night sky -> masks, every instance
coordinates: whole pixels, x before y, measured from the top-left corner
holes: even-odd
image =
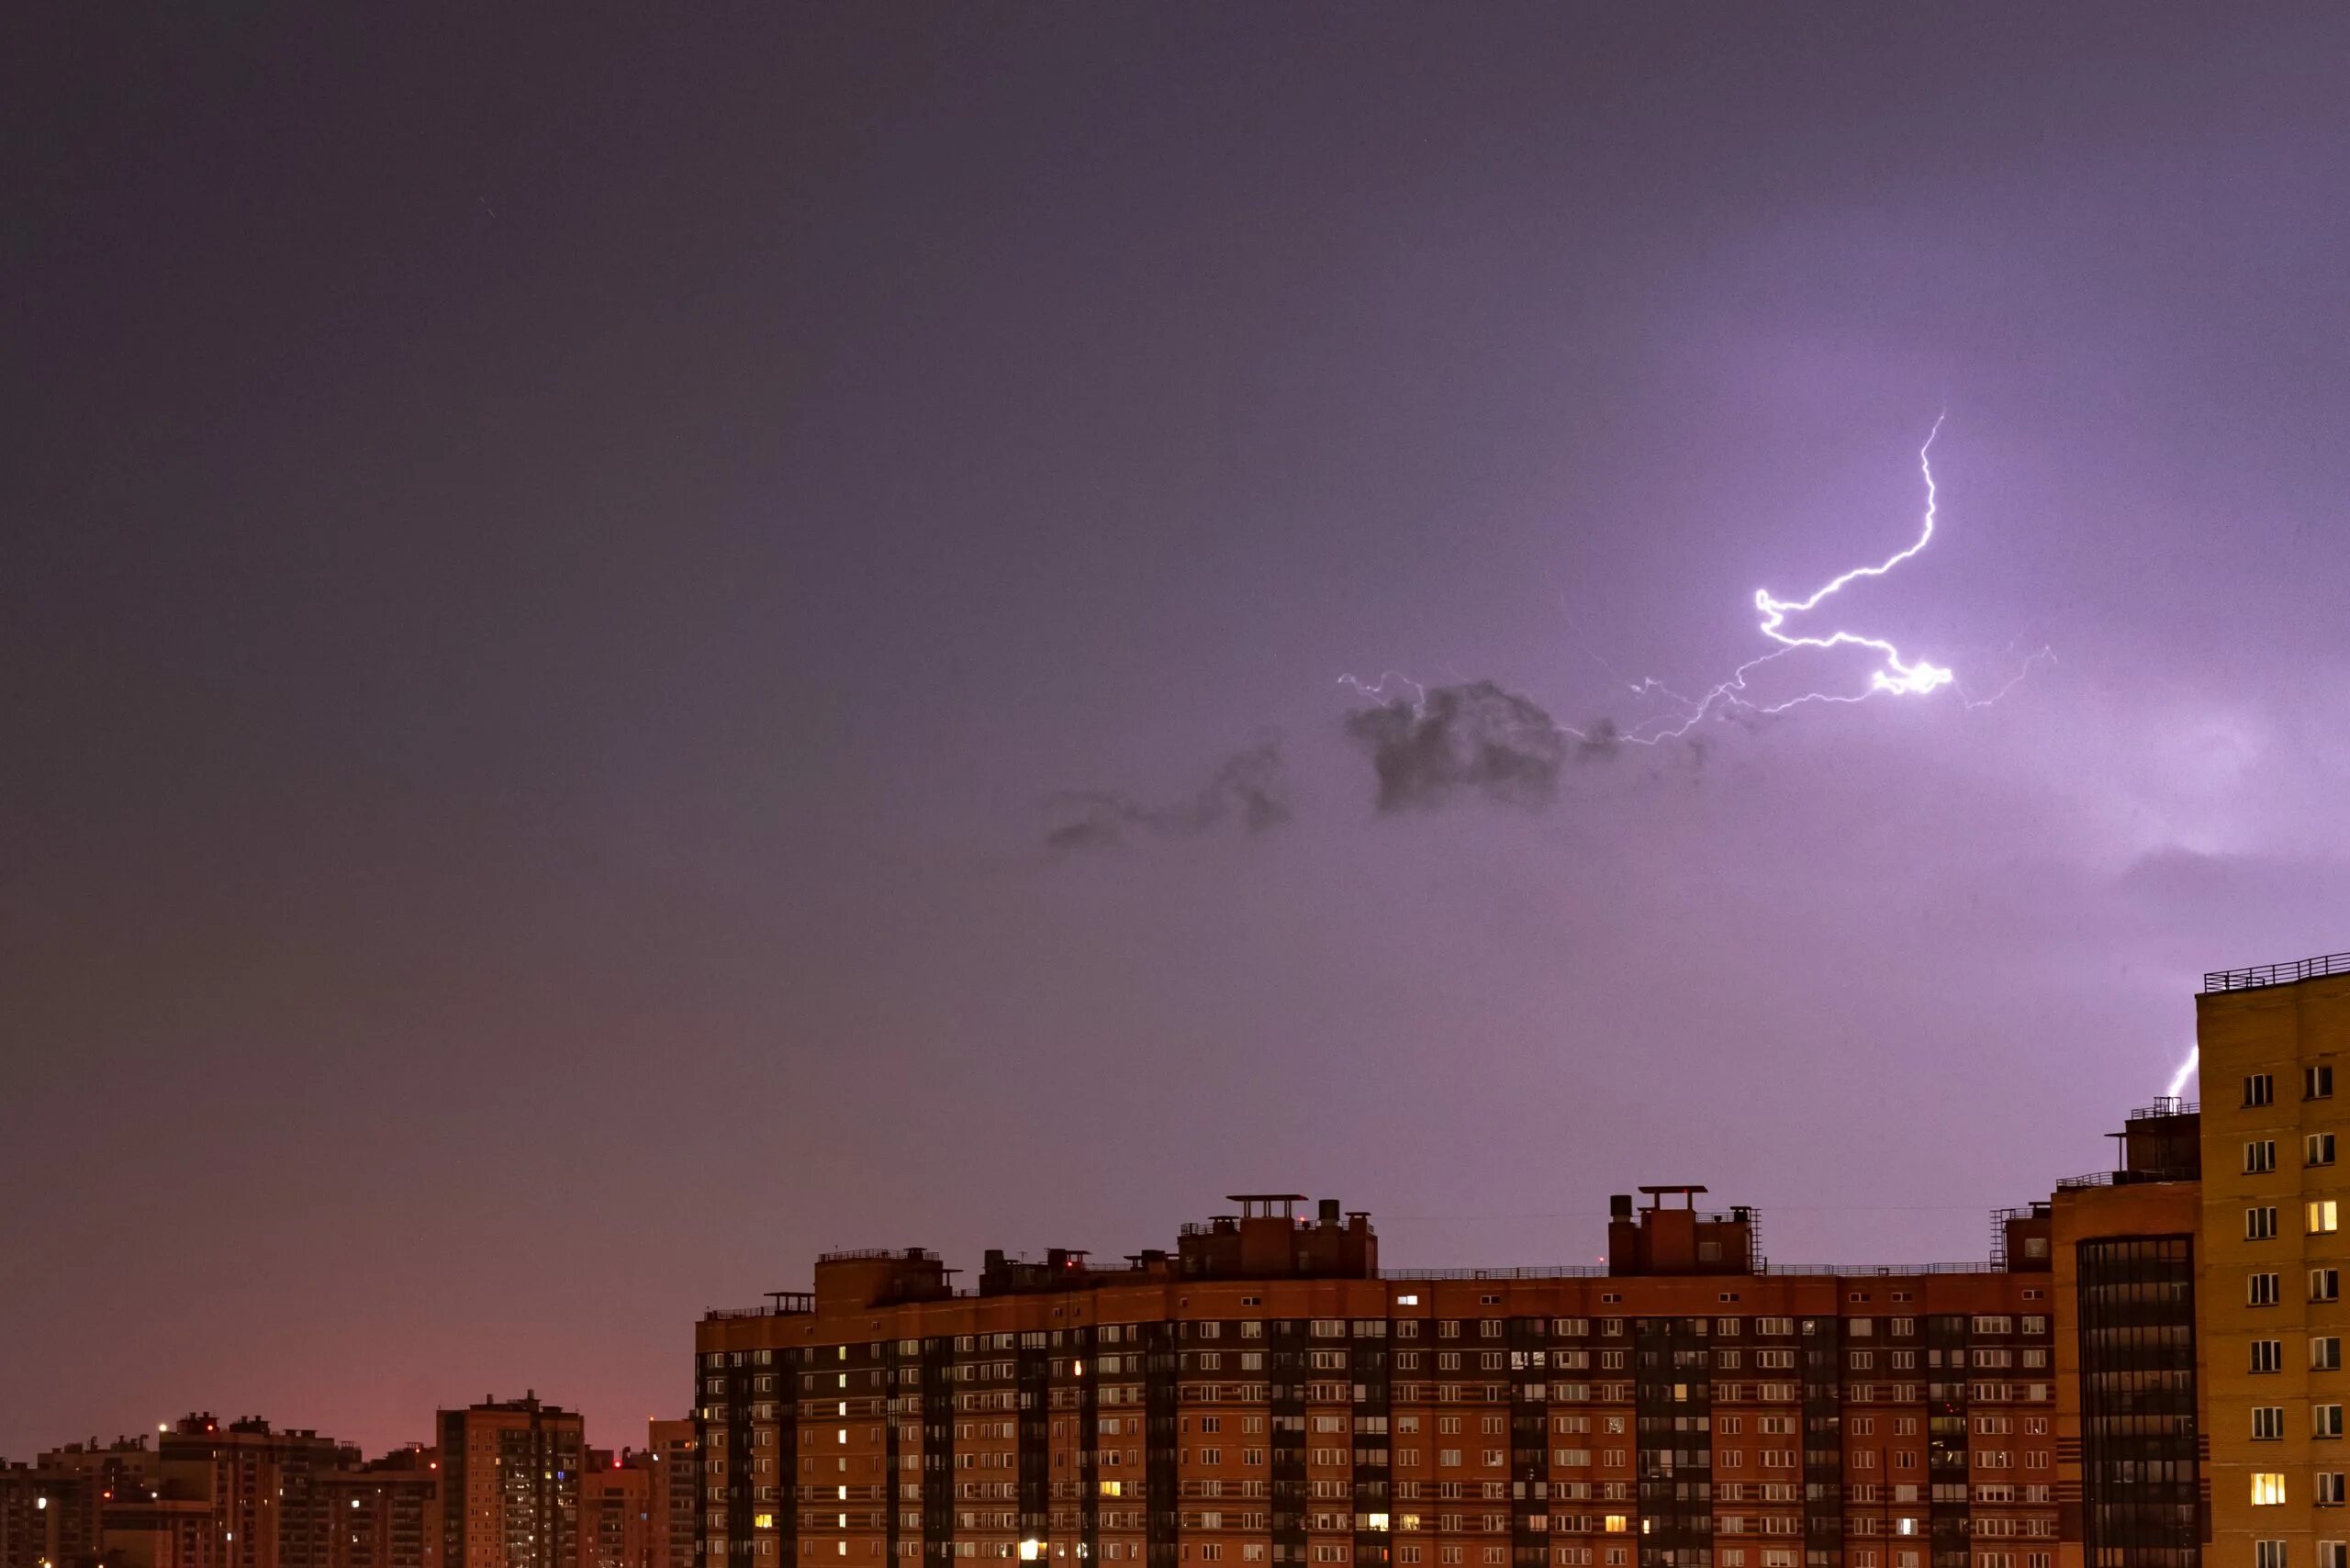
[[[2163,1091],[2203,970],[2348,946],[2344,683],[2350,663],[2350,16],[2337,7],[1164,6],[11,8],[0,37],[0,1453],[151,1428],[193,1406],[318,1428],[375,1447],[429,1436],[430,1411],[527,1385],[639,1443],[690,1398],[690,1326],[701,1310],[804,1285],[819,1249],[924,1243],[975,1270],[981,1248],[1164,1246],[1246,1190],[1301,1190],[1371,1209],[1399,1266],[1591,1261],[1607,1196],[1640,1182],[1697,1182],[1761,1207],[1776,1262],[1979,1259],[1986,1211],[2108,1157],[2100,1134]],[[1696,691],[1765,650],[1751,599],[1803,593],[1917,535],[1930,429],[1941,532],[1807,631],[1844,624],[1952,667],[1977,699],[2036,663],[1988,708],[1954,690],[1716,720],[1695,745],[1568,747],[1552,778],[1405,792],[1382,807],[1351,690],[1391,668],[1442,690],[1491,682],[1539,734],[1670,704],[1636,681]],[[1853,648],[1780,660],[1774,682],[1863,689],[1873,659]]]

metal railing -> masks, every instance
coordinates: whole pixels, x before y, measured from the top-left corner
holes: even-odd
[[[2224,992],[2291,983],[2308,979],[2350,974],[2350,952],[2336,952],[2284,963],[2205,972],[2202,987],[2203,993]]]
[[[2054,1189],[2060,1192],[2089,1188],[2197,1180],[2199,1172],[2191,1168],[2160,1168],[2145,1170],[2106,1170],[2059,1179]]]
[[[2133,1122],[2199,1114],[2199,1102],[2176,1097],[2157,1097],[2151,1106],[2132,1109],[2127,1114],[2127,1121]]]

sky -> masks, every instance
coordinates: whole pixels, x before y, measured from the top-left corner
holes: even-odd
[[[617,1445],[688,1406],[694,1318],[805,1283],[822,1248],[1134,1251],[1245,1191],[1301,1191],[1371,1210],[1392,1267],[1592,1261],[1610,1193],[1680,1182],[1755,1206],[1775,1263],[1981,1259],[1986,1215],[2107,1161],[2105,1135],[2170,1081],[2203,971],[2350,946],[2343,834],[2350,369],[2350,14],[2320,7],[1476,6],[15,8],[0,29],[0,1454],[140,1429],[195,1407],[322,1429],[374,1449],[427,1437],[433,1408],[535,1387]],[[1660,745],[1567,744],[1658,720],[1762,652],[1754,590],[1793,598],[1917,540],[1934,421],[1931,543],[1794,626],[1886,637],[1958,684],[1769,715],[1729,704]],[[1370,731],[1427,739],[1409,692],[1383,721],[1340,678],[1393,671],[1443,699],[1490,684],[1541,757],[1512,784],[1465,766],[1383,797]],[[1763,666],[1754,702],[1866,689],[1873,652],[1841,646]]]

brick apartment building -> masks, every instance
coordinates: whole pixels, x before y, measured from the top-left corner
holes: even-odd
[[[1033,1264],[990,1252],[976,1291],[958,1294],[929,1251],[830,1254],[817,1262],[813,1292],[704,1318],[697,1333],[706,1561],[748,1568],[837,1561],[948,1566],[956,1559],[1499,1568],[2053,1568],[2057,1535],[2049,1205],[2003,1216],[1998,1266],[1784,1271],[1760,1261],[1751,1211],[1700,1212],[1701,1187],[1659,1187],[1614,1200],[1608,1267],[1382,1273],[1370,1217],[1281,1193],[1236,1196],[1238,1212],[1184,1228],[1174,1251],[1141,1251],[1115,1269],[1059,1250]]]

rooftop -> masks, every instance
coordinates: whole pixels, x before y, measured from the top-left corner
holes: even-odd
[[[2205,972],[2201,990],[2204,994],[2255,989],[2337,975],[2350,975],[2350,952],[2337,952],[2281,963]]]

